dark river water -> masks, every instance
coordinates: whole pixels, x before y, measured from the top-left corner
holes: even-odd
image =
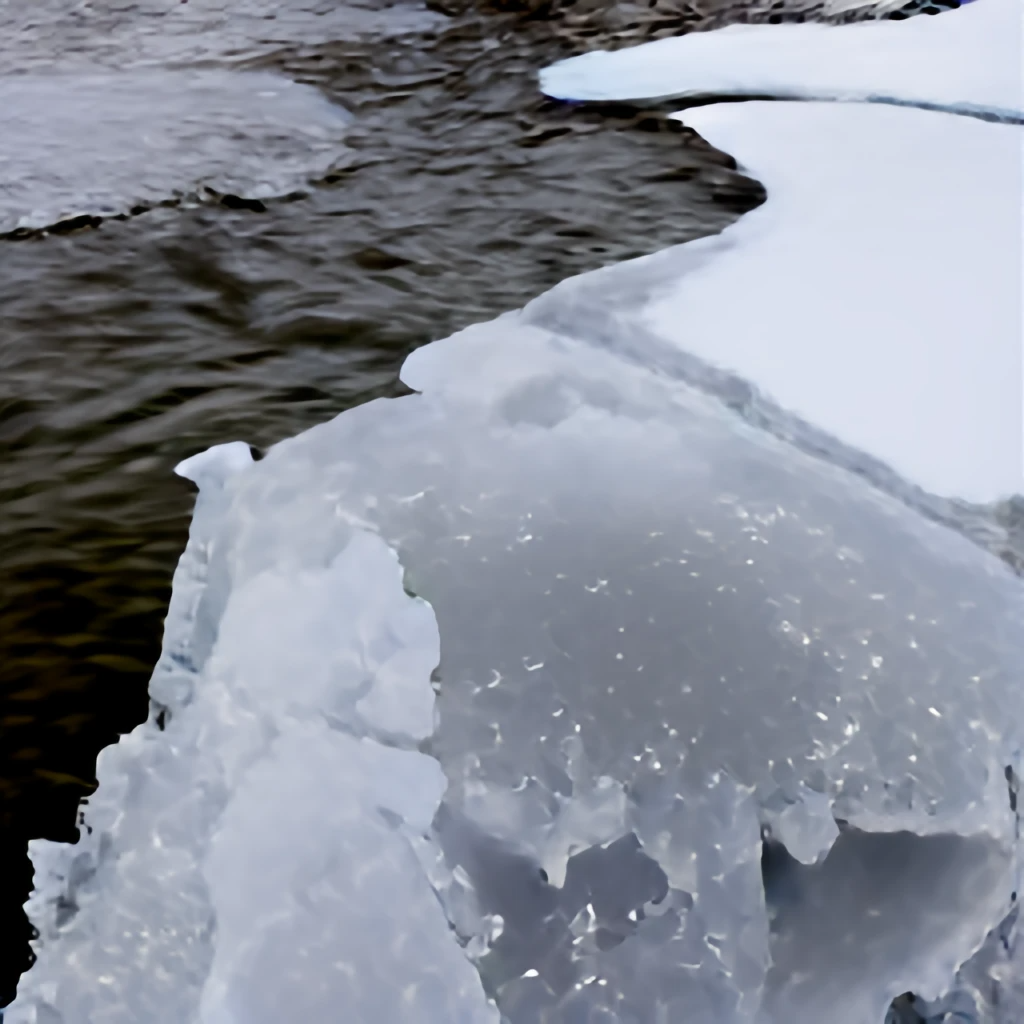
[[[17,954],[0,965],[0,1006],[7,1002],[28,957],[28,927],[20,909],[31,879],[24,843],[32,837],[74,840],[77,801],[89,792],[96,752],[147,714],[146,683],[157,655],[173,566],[184,545],[193,498],[188,485],[171,474],[175,462],[211,444],[238,438],[262,448],[373,397],[394,392],[399,363],[416,346],[516,307],[568,276],[716,231],[761,200],[761,188],[733,170],[731,162],[654,111],[563,107],[538,95],[535,72],[553,59],[585,48],[670,34],[736,11],[658,0],[634,4],[533,2],[483,7],[437,6],[428,19],[412,8],[350,7],[352,31],[337,31],[340,3],[295,3],[275,36],[264,40],[241,15],[267,16],[263,0],[238,3],[226,28],[223,5],[210,0],[170,43],[160,20],[178,1],[12,4],[0,0],[0,77],[46,67],[59,56],[117,62],[121,48],[172,46],[211,66],[270,70],[314,86],[353,115],[346,159],[328,178],[286,199],[255,203],[225,202],[156,209],[123,219],[92,220],[0,242],[0,875],[0,928]]]

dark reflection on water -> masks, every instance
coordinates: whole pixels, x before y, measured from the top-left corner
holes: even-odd
[[[336,179],[291,202],[270,203],[264,212],[216,207],[155,211],[88,231],[0,244],[0,878],[0,930],[22,944],[28,932],[20,908],[30,882],[24,842],[34,835],[73,841],[76,803],[88,790],[97,751],[145,717],[147,680],[158,651],[171,574],[186,537],[192,494],[171,472],[176,461],[210,444],[240,438],[262,447],[393,388],[399,362],[416,346],[513,307],[575,273],[714,231],[761,198],[758,187],[729,169],[727,161],[652,115],[627,110],[581,111],[550,105],[536,94],[535,70],[564,50],[545,22],[467,12],[431,35],[287,48],[248,62],[316,85],[355,114],[351,160]],[[26,960],[17,955],[3,964],[0,1006],[6,1001]]]

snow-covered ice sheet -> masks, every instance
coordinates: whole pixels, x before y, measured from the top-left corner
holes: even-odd
[[[540,304],[417,351],[402,376],[419,394],[371,403],[277,446],[254,465],[238,445],[182,466],[203,487],[153,682],[155,717],[102,755],[80,845],[33,844],[38,964],[24,977],[7,1021],[243,1024],[284,1019],[374,1021],[600,1021],[810,1024],[826,1006],[835,1024],[881,1021],[888,1001],[908,988],[934,999],[1011,908],[1017,828],[1005,771],[1017,761],[1023,596],[1018,578],[992,556],[855,475],[757,428],[685,380],[617,351],[613,337],[584,338],[544,326],[557,302],[572,308],[570,281]],[[837,870],[848,889],[843,900],[826,901]],[[762,830],[778,855],[762,864]]]
[[[587,316],[588,305],[621,322],[639,314],[644,326],[685,351],[752,382],[777,403],[856,449],[869,453],[927,491],[983,503],[1024,491],[1024,284],[1022,194],[1024,140],[1021,127],[907,108],[807,103],[749,102],[691,109],[678,116],[767,187],[768,201],[720,234],[576,281],[566,293],[537,301],[553,305],[562,324]]]
[[[121,215],[166,201],[203,198],[207,190],[259,200],[286,195],[323,176],[344,151],[343,138],[350,116],[315,90],[274,74],[207,69],[29,73],[0,77],[0,133],[6,141],[0,163],[4,186],[0,193],[0,234],[19,228],[43,228],[73,217]]]
[[[1019,0],[978,0],[934,17],[920,16],[900,21],[876,21],[840,26],[810,23],[785,25],[742,25],[661,40],[613,52],[592,52],[557,63],[541,72],[541,90],[555,98],[579,101],[744,96],[804,99],[871,100],[949,109],[1003,119],[1024,119],[1024,11]]]

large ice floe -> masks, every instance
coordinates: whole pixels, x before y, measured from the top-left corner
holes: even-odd
[[[279,446],[253,466],[242,448],[214,451],[182,468],[203,486],[153,682],[155,719],[103,753],[79,845],[34,844],[39,963],[25,976],[9,1021],[166,1021],[493,1020],[526,1021],[702,1021],[813,1020],[828,1006],[834,1021],[881,1021],[888,1000],[908,988],[935,997],[1007,911],[1015,885],[1015,820],[1006,773],[1017,761],[1021,594],[1017,579],[988,553],[839,467],[794,449],[687,383],[532,321],[529,309],[418,351],[403,374],[422,394],[366,405]]]
[[[101,754],[78,845],[32,843],[37,964],[24,976],[5,1024],[277,1024],[281,1021],[548,1024],[865,1024],[953,1020],[1018,1024],[1024,1017],[1024,952],[1016,932],[1024,590],[1007,565],[940,519],[944,499],[972,486],[963,452],[947,477],[926,446],[860,431],[853,411],[812,404],[815,386],[841,405],[844,380],[866,387],[849,347],[879,331],[893,363],[872,352],[874,373],[901,382],[862,406],[902,438],[918,408],[931,430],[944,426],[930,390],[1005,358],[1020,270],[996,221],[1020,213],[1007,175],[1020,128],[919,111],[752,103],[684,115],[768,185],[769,202],[718,238],[566,282],[525,308],[418,350],[401,371],[413,395],[369,403],[275,447],[259,463],[237,442],[188,459],[178,470],[201,488],[187,548],[176,573],[149,721]],[[940,450],[991,403],[1001,409],[984,430],[1005,430],[1007,392],[980,370],[978,407],[953,406]],[[909,259],[914,230],[923,270],[890,287],[888,246]],[[973,206],[958,205],[947,189],[961,172],[991,192]],[[911,369],[932,333],[943,372],[916,383]],[[840,362],[839,381],[812,371],[814,331]],[[752,338],[783,365],[757,390],[771,365],[745,372]],[[1013,490],[1006,449],[978,492]],[[970,360],[946,351],[971,324]],[[876,207],[880,178],[907,199]],[[714,360],[712,324],[717,310],[727,358]],[[829,274],[850,274],[845,305]],[[835,160],[817,137],[833,131]]]

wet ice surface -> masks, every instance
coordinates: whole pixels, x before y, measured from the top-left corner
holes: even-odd
[[[331,2],[286,4],[255,0],[242,6],[220,0],[141,0],[137,2],[48,0],[28,5],[0,2],[0,29],[6,42],[0,55],[0,127],[5,143],[0,165],[4,181],[0,196],[0,235],[17,229],[40,229],[78,218],[121,216],[163,203],[232,196],[254,201],[285,196],[322,177],[341,154],[346,113],[315,90],[281,76],[238,72],[256,58],[296,44],[358,39],[387,31],[391,37],[436,27],[444,19],[415,4],[361,6]]]
[[[874,100],[941,108],[1018,121],[1024,119],[1024,51],[1021,46],[1021,11],[1019,0],[980,0],[936,17],[917,17],[900,22],[882,21],[839,27],[818,24],[733,26],[717,32],[674,37],[611,53],[596,51],[555,64],[542,73],[541,84],[547,94],[561,99],[596,100],[747,96],[811,99]]]
[[[0,161],[5,183],[0,195],[0,233],[46,227],[78,217],[122,216],[169,201],[195,201],[228,195],[253,201],[285,196],[322,177],[342,153],[347,114],[312,88],[269,73],[155,69],[130,72],[28,73],[0,78],[0,131],[7,143]]]
[[[9,1010],[6,1019],[49,1019],[51,999],[61,1020],[231,1021],[334,1020],[342,997],[349,1019],[470,1023],[496,1020],[416,860],[409,838],[427,829],[445,787],[439,764],[413,748],[433,727],[432,667],[437,663],[437,629],[429,606],[404,594],[395,556],[378,538],[361,533],[321,572],[265,576],[242,590],[220,622],[207,680],[195,703],[161,735],[146,726],[104,754],[99,770],[117,791],[124,811],[105,799],[72,867],[67,899],[51,922],[55,929],[72,922],[54,965],[61,979],[54,999],[43,980],[43,1006]],[[196,570],[205,539],[194,530],[188,558],[182,561],[171,616],[180,625],[195,613],[188,574]],[[183,632],[165,648],[167,666],[191,656]],[[202,517],[217,500],[217,482],[205,472]],[[45,858],[39,867],[57,874],[66,868]],[[281,671],[298,684],[282,691]],[[111,890],[133,894],[120,903]]]
[[[305,1021],[332,1020],[340,1004],[399,1020],[497,1020],[485,992],[511,1024],[539,1021],[801,1021],[878,1022],[901,991],[941,997],[956,970],[1011,908],[1016,825],[1005,770],[1016,763],[1020,583],[999,561],[842,468],[795,450],[680,379],[542,325],[543,304],[417,351],[402,374],[422,394],[365,405],[274,448],[261,462],[235,470],[222,489],[211,455],[153,686],[166,729],[147,724],[102,755],[87,836],[76,849],[34,844],[41,885],[32,903],[40,956],[7,1020],[28,1021],[38,1006],[64,1019],[260,1021],[298,1000]],[[806,862],[778,860],[762,869],[762,829]],[[357,945],[339,921],[339,906],[361,921]],[[439,652],[437,718],[433,729],[431,673]]]
[[[892,997],[910,989],[938,1008],[965,999],[1019,1019],[1011,897],[1016,888],[1020,583],[997,560],[847,468],[840,448],[812,455],[693,386],[693,363],[671,362],[663,336],[594,303],[594,279],[570,282],[526,309],[421,350],[406,363],[404,379],[423,394],[361,407],[279,446],[254,466],[244,445],[218,450],[181,467],[202,489],[152,686],[154,719],[102,755],[80,845],[34,844],[39,964],[25,977],[8,1021],[328,1021],[343,1007],[354,1020],[588,1022],[880,1022]]]
[[[20,910],[32,879],[24,842],[34,837],[73,838],[76,802],[89,789],[98,750],[145,718],[147,682],[157,656],[173,569],[187,537],[192,489],[172,476],[174,463],[202,448],[239,435],[261,448],[372,397],[393,393],[400,360],[416,346],[519,305],[569,275],[715,230],[761,199],[758,186],[725,168],[726,157],[684,140],[663,118],[652,127],[628,111],[611,116],[556,108],[536,91],[536,69],[561,51],[548,23],[469,11],[440,32],[346,40],[340,31],[315,44],[285,44],[255,66],[313,85],[353,119],[342,139],[349,155],[341,179],[312,188],[301,202],[265,202],[266,211],[212,204],[163,209],[86,230],[4,244],[0,291],[3,325],[0,413],[4,466],[0,478],[0,873],[10,882],[0,892],[0,931],[27,953],[27,925]],[[10,998],[23,961],[13,956],[0,974],[0,1004]],[[4,55],[23,42],[0,31]],[[55,33],[48,42],[57,51],[66,37]]]

